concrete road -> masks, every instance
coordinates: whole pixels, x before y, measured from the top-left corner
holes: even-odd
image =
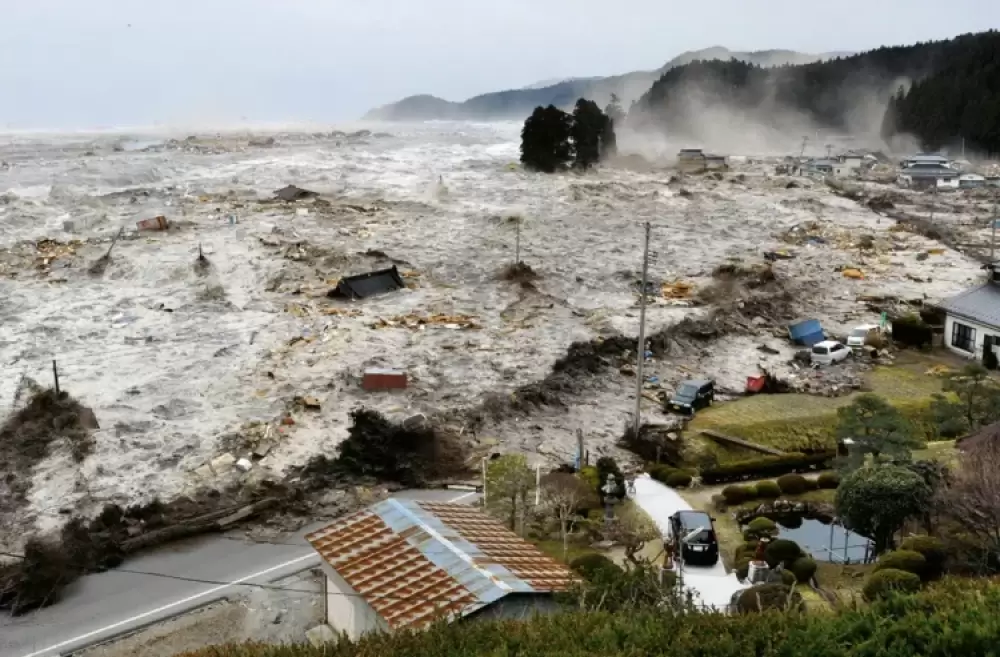
[[[57,604],[17,618],[0,615],[0,657],[57,657],[245,591],[247,584],[265,584],[320,564],[320,557],[303,539],[305,534],[329,523],[322,522],[308,526],[275,544],[250,542],[232,537],[206,536],[173,544],[130,559],[118,570],[86,576],[69,587]],[[478,493],[446,490],[401,491],[396,497],[431,501],[473,503],[478,497]],[[142,571],[198,580],[209,580],[217,585],[125,571]]]
[[[728,608],[732,594],[746,587],[732,574],[728,574],[721,559],[712,567],[684,565],[681,572],[683,586],[692,591],[696,603],[723,611]],[[669,517],[677,511],[693,509],[678,492],[645,475],[636,478],[634,500],[652,519],[663,536],[670,535]]]

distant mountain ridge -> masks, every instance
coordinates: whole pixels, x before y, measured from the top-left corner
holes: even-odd
[[[364,116],[364,120],[397,121],[455,120],[469,119],[476,120],[522,119],[527,117],[536,106],[553,104],[559,107],[569,107],[580,97],[593,100],[602,106],[608,102],[612,93],[618,95],[625,107],[648,91],[652,84],[668,70],[699,60],[737,60],[766,67],[811,63],[851,55],[845,52],[810,54],[786,50],[769,50],[750,52],[735,52],[719,46],[682,53],[656,70],[631,72],[618,76],[570,78],[552,84],[547,80],[523,88],[482,94],[460,102],[453,102],[427,94],[408,97],[396,102],[371,110]]]

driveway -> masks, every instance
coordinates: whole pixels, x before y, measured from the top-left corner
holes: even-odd
[[[733,593],[746,587],[732,574],[727,573],[721,558],[713,567],[683,565],[681,572],[682,584],[693,593],[696,604],[722,611],[727,609]],[[650,516],[662,535],[669,535],[669,518],[674,512],[693,509],[681,496],[678,492],[653,479],[647,473],[636,478],[634,501]]]
[[[127,560],[121,569],[89,575],[71,585],[57,604],[16,618],[0,613],[0,657],[56,657],[141,628],[245,591],[247,585],[265,584],[319,565],[320,557],[303,538],[306,533],[327,525],[328,521],[312,524],[279,542],[257,543],[225,536],[211,535],[174,543]],[[394,497],[439,502],[474,503],[479,494],[442,490],[399,491]]]

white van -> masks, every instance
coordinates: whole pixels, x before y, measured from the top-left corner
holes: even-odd
[[[879,325],[871,324],[860,325],[851,330],[847,338],[847,346],[852,349],[857,349],[870,344],[877,344],[879,338],[883,335],[884,331]]]
[[[811,350],[811,362],[815,365],[831,365],[847,359],[851,354],[851,350],[840,342],[827,340],[818,343],[813,346]]]

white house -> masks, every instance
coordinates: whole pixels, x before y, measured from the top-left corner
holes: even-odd
[[[994,274],[994,279],[943,301],[937,305],[946,312],[945,333],[945,345],[955,353],[982,361],[986,352],[991,350],[1000,357],[1000,274]]]
[[[356,639],[365,633],[410,628],[422,628],[435,621],[519,618],[558,610],[552,594],[566,590],[576,579],[570,570],[477,509],[463,504],[430,503],[390,498],[305,537],[323,559],[327,624],[335,631]]]
[[[970,188],[978,188],[985,187],[986,183],[986,179],[985,176],[973,173],[964,173],[958,177],[958,183],[959,187],[967,189]]]

